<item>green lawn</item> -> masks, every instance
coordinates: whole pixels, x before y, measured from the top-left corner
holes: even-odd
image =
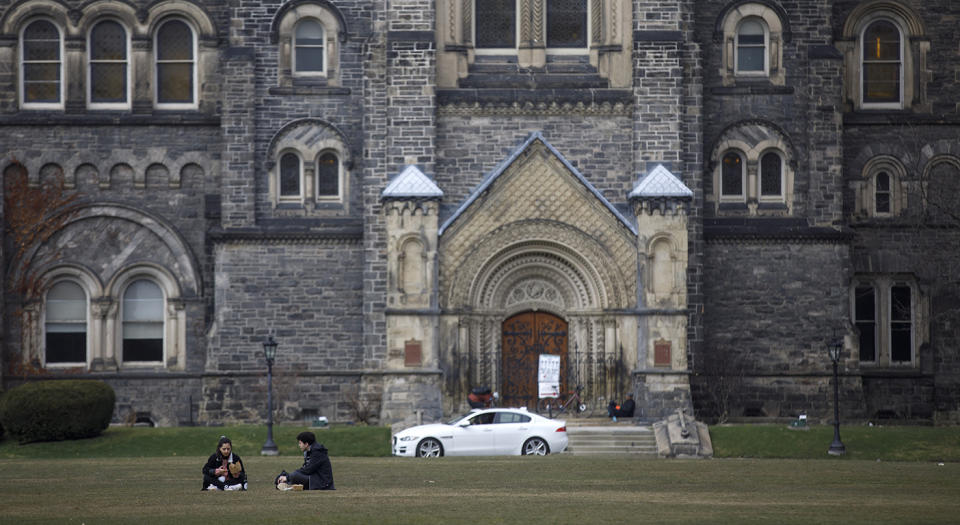
[[[848,453],[842,458],[849,460],[915,461],[960,461],[960,427],[892,426],[872,426],[853,425],[840,427],[841,439]],[[710,427],[716,457],[791,458],[823,458],[833,439],[833,426],[811,426],[809,431],[790,430],[786,425],[726,425]]]
[[[419,524],[564,523],[955,523],[960,512],[960,463],[811,460],[716,459],[712,460],[655,460],[624,457],[582,457],[573,456],[421,459],[333,457],[337,492],[276,492],[271,481],[280,468],[291,469],[299,463],[298,456],[265,457],[247,453],[249,492],[211,493],[200,491],[200,468],[206,457],[95,458],[83,459],[0,459],[0,523],[132,523],[146,519],[153,523],[403,523]]]

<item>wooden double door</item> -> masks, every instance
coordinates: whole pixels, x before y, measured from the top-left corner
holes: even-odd
[[[560,392],[567,392],[568,369],[567,362],[568,326],[566,321],[552,314],[541,312],[525,312],[507,319],[502,326],[502,353],[501,357],[502,373],[501,393],[503,406],[525,406],[534,410],[538,399],[538,371],[540,354],[560,355]]]

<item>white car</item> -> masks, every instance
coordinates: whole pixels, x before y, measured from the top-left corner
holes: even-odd
[[[430,424],[411,427],[395,434],[392,439],[392,452],[394,456],[423,457],[485,455],[543,455],[562,452],[569,445],[565,422],[546,418],[523,409],[492,408],[488,409],[476,409],[445,424]]]

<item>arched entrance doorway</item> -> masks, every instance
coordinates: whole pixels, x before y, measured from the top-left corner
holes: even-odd
[[[543,312],[525,312],[507,319],[502,326],[502,381],[501,392],[503,406],[525,406],[532,409],[536,406],[538,395],[537,377],[540,354],[560,355],[560,387],[562,392],[566,392],[568,375],[567,358],[568,329],[567,322],[557,316]]]

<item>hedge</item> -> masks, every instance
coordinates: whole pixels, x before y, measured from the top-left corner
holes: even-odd
[[[114,411],[115,394],[112,388],[102,381],[86,380],[52,380],[25,384],[9,390],[0,400],[0,424],[10,436],[16,438],[21,444],[38,441],[55,441],[84,438],[98,435],[109,426]]]

